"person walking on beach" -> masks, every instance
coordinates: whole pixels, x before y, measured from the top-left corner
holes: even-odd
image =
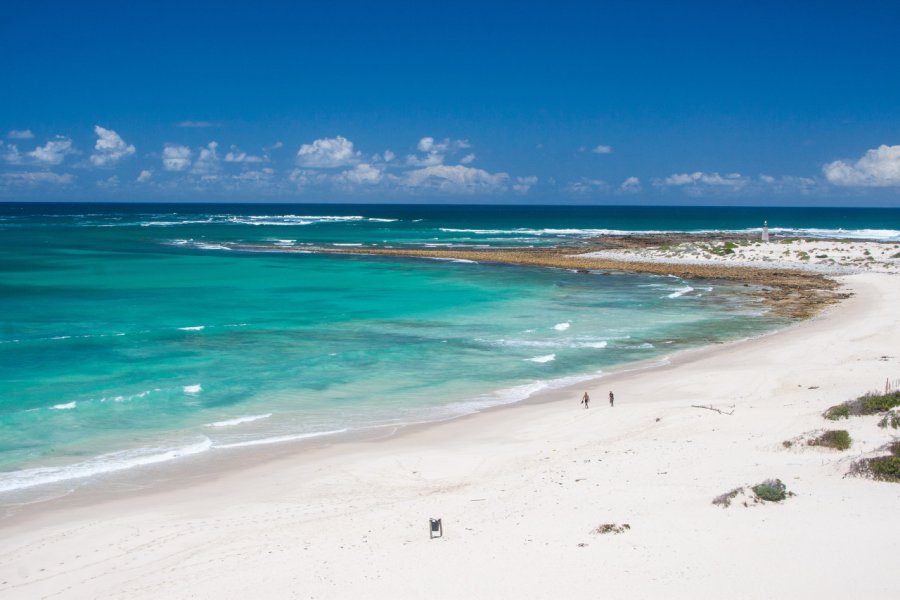
[[[612,391],[610,391],[609,394],[609,402],[611,407],[615,406],[614,405],[614,395]]]
[[[588,392],[585,392],[580,403],[583,404],[585,409],[587,409],[589,405],[590,398]]]

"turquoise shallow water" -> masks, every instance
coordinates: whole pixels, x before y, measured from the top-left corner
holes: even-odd
[[[680,349],[758,333],[779,325],[737,289],[717,283],[684,282],[678,278],[596,274],[429,260],[238,252],[221,249],[221,242],[250,241],[280,246],[313,243],[400,245],[487,245],[573,243],[590,231],[611,228],[599,219],[577,229],[586,218],[547,211],[539,226],[530,212],[518,222],[515,213],[441,208],[341,207],[194,207],[175,214],[170,207],[46,206],[3,206],[0,217],[0,492],[80,484],[100,475],[231,447],[250,446],[383,425],[442,419],[525,398],[538,391],[573,383],[624,362],[654,358]]]

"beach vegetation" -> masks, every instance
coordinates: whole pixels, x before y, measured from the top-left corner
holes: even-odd
[[[900,390],[883,394],[875,393],[868,393],[856,399],[828,408],[823,415],[826,419],[835,420],[851,416],[870,415],[883,413],[900,406]]]
[[[890,455],[864,459],[856,462],[851,466],[850,474],[866,476],[876,480],[894,482],[900,482],[900,441],[894,441],[883,449],[888,451]]]
[[[826,254],[821,254],[814,256],[818,259],[821,259],[828,258],[828,255]]]
[[[756,485],[751,488],[756,496],[760,500],[772,502],[779,502],[785,499],[788,495],[785,484],[779,479],[768,479]]]
[[[879,421],[878,426],[882,428],[890,427],[894,429],[900,428],[900,412],[893,410],[885,414],[883,418]]]
[[[846,404],[842,404],[840,405],[832,406],[825,411],[824,416],[826,419],[833,420],[837,420],[843,418],[848,418],[850,415],[850,407]]]
[[[845,430],[829,430],[824,432],[820,435],[808,441],[808,445],[815,446],[819,446],[831,448],[843,451],[849,449],[852,442],[849,432]]]
[[[730,506],[732,501],[740,494],[743,492],[744,488],[743,487],[739,487],[727,492],[722,494],[713,499],[712,504],[726,508]]]
[[[900,252],[898,252],[896,253],[889,258],[896,259],[900,258]]]
[[[594,533],[601,534],[621,534],[630,529],[630,525],[626,523],[620,525],[613,523],[606,523],[599,525],[596,529],[595,527]]]

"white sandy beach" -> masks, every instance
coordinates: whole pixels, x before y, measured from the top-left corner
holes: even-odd
[[[253,466],[228,468],[215,476],[84,503],[72,498],[26,509],[0,524],[0,597],[5,598],[546,598],[900,598],[895,562],[900,550],[900,485],[844,476],[853,460],[873,453],[900,432],[875,426],[879,417],[858,417],[832,424],[820,416],[827,407],[883,387],[886,379],[900,379],[900,275],[871,272],[841,277],[853,296],[820,316],[769,336],[710,347],[674,356],[667,366],[619,372],[587,385],[593,401],[588,411],[578,405],[582,390],[569,390],[548,402],[517,405],[413,430],[380,441],[350,442],[308,450]],[[738,486],[754,484],[778,477],[797,495],[779,504],[714,506],[711,499]],[[849,430],[854,446],[845,452],[781,442],[826,427]],[[630,524],[625,533],[600,535],[592,532],[603,523]],[[444,537],[429,540],[428,518],[443,518]],[[614,409],[605,400],[610,388],[617,394]],[[708,405],[734,414],[722,414],[691,405]]]

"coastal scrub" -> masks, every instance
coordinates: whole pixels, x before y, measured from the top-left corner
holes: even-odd
[[[842,451],[850,448],[852,441],[849,432],[845,430],[829,430],[806,442],[811,446],[819,446],[831,448]]]

